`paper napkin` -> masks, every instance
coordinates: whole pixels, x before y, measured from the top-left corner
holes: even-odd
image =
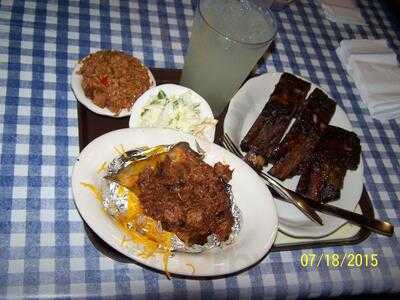
[[[362,16],[360,10],[354,1],[350,0],[321,0],[321,6],[326,17],[328,19],[333,22],[352,24],[361,25],[366,25],[365,21]]]
[[[337,50],[337,53],[339,58],[349,74],[353,79],[362,99],[368,108],[372,116],[377,119],[384,120],[392,119],[400,117],[400,68],[398,64],[396,54],[389,48],[384,40],[343,40]]]

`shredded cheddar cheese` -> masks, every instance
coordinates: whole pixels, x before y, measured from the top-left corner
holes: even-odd
[[[96,186],[90,183],[81,182],[81,185],[86,188],[90,190],[95,197],[99,202],[102,202],[103,200],[101,192],[98,190]]]
[[[125,243],[132,240],[130,239],[132,238],[127,237],[129,236],[124,235],[122,240],[121,241],[120,245],[123,247],[124,245],[125,247]]]
[[[171,250],[167,251],[163,254],[164,273],[165,271],[166,277],[170,280],[171,278],[170,273],[168,271],[168,262],[171,255]]]
[[[165,153],[168,149],[164,146],[156,146],[158,147],[154,147],[147,151],[145,153],[149,156]]]
[[[117,195],[120,197],[127,196],[128,202],[128,208],[126,213],[120,215],[115,218],[119,224],[127,233],[133,242],[144,247],[139,255],[144,258],[148,258],[152,256],[157,252],[163,253],[163,258],[164,270],[168,278],[169,274],[167,268],[169,258],[171,254],[172,240],[173,234],[161,229],[157,221],[149,217],[145,216],[137,195],[128,189],[120,185],[117,190]],[[130,224],[134,224],[133,229]]]
[[[97,174],[101,174],[100,173],[107,170],[107,162],[105,162],[107,161],[103,162],[101,166],[98,168],[97,173]]]
[[[119,148],[115,146],[114,145],[114,149],[117,153],[118,154],[125,157],[125,158],[129,158],[128,157],[125,150],[123,145],[121,144],[120,143]]]
[[[118,197],[127,197],[128,204],[128,208],[126,212],[117,216],[114,216],[114,220],[123,230],[126,234],[121,241],[121,246],[124,246],[128,240],[143,247],[139,255],[146,259],[160,252],[163,256],[164,272],[170,280],[170,275],[168,271],[168,261],[172,251],[172,241],[173,233],[162,230],[161,227],[157,221],[149,217],[145,216],[137,195],[128,189],[120,185],[118,187],[116,192]],[[93,184],[81,182],[82,186],[89,189],[100,203],[103,201],[102,194]]]
[[[194,265],[190,263],[186,263],[186,265],[190,268],[191,268],[192,272],[192,276],[195,272],[195,268]]]

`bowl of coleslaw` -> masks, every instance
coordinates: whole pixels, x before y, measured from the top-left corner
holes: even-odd
[[[147,127],[170,128],[192,134],[196,136],[201,135],[213,143],[215,135],[215,126],[217,122],[214,117],[210,107],[204,98],[192,90],[186,87],[174,84],[163,84],[152,88],[141,95],[136,101],[132,107],[129,123],[129,128],[142,127]]]

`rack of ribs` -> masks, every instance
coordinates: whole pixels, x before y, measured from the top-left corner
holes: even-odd
[[[262,111],[244,138],[241,143],[241,149],[247,152],[245,160],[257,169],[261,169],[268,161],[271,154],[282,138],[292,118],[298,109],[303,103],[310,88],[311,84],[288,73],[283,73],[280,79],[268,101],[265,105]]]
[[[361,150],[360,141],[356,134],[341,128],[329,125],[322,136],[313,153],[309,157],[307,166],[303,168],[297,188],[297,192],[313,200],[324,203],[336,200],[340,197],[340,191],[343,187],[343,183],[347,170],[356,170],[360,161],[360,156]]]
[[[306,158],[314,149],[328,125],[335,111],[336,103],[331,99],[321,90],[316,88],[307,99],[302,109],[298,114],[294,123],[284,138],[271,155],[271,161],[275,164],[269,172],[273,176],[283,180],[294,176],[301,172],[302,163]]]

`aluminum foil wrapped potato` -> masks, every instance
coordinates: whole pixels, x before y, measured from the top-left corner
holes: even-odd
[[[240,212],[234,203],[229,183],[232,173],[228,166],[219,163],[211,166],[202,161],[202,155],[192,150],[187,143],[182,142],[172,145],[163,145],[151,148],[129,151],[112,161],[109,166],[103,190],[104,205],[108,213],[113,216],[136,242],[143,236],[157,244],[158,248],[169,247],[171,251],[200,252],[217,246],[221,246],[231,243],[240,230]]]

